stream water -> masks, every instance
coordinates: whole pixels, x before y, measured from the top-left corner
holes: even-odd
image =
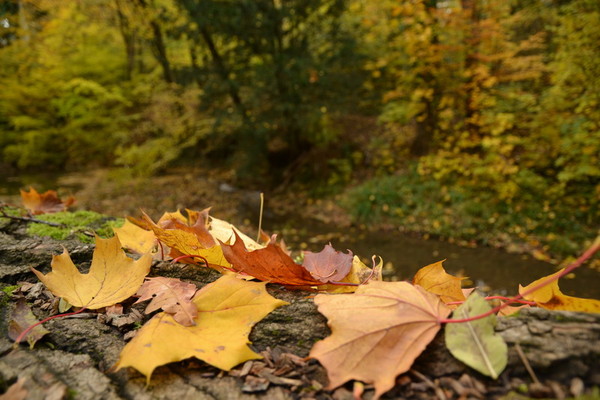
[[[331,242],[338,252],[349,249],[366,262],[373,255],[380,255],[386,263],[392,263],[383,272],[388,279],[411,280],[418,268],[442,260],[446,260],[443,265],[447,272],[453,275],[467,277],[464,287],[476,287],[489,294],[513,296],[518,293],[519,284],[524,286],[557,270],[555,266],[523,254],[512,254],[500,249],[485,247],[468,248],[438,240],[427,240],[399,232],[367,232],[352,228],[341,234],[333,227],[317,223],[298,222],[293,229],[290,222],[280,224],[276,221],[272,221],[274,231],[281,231],[291,248],[305,247],[311,251],[320,251],[325,244]],[[600,299],[600,273],[584,265],[577,270],[571,279],[561,278],[560,288],[567,295]]]
[[[388,280],[409,280],[420,267],[445,259],[444,266],[449,274],[468,277],[466,288],[476,286],[488,294],[511,295],[518,293],[518,284],[526,285],[535,280],[555,272],[557,267],[527,255],[511,254],[502,250],[486,247],[468,248],[437,240],[426,240],[399,232],[368,232],[355,228],[340,228],[293,216],[284,218],[265,218],[263,227],[272,232],[278,232],[292,249],[304,249],[312,251],[320,251],[329,241],[339,251],[348,249],[366,261],[373,255],[380,255],[385,262],[384,275]],[[26,189],[31,183],[39,191],[56,188],[60,182],[57,176],[36,174],[27,176],[7,177],[0,176],[0,201],[18,202],[18,188]],[[600,299],[600,273],[584,265],[578,269],[571,279],[563,278],[560,282],[560,288],[564,293],[575,296]],[[61,188],[76,194],[81,186],[71,180],[68,185],[61,183]],[[256,217],[248,215],[253,222]]]

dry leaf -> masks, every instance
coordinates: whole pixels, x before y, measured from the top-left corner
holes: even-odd
[[[39,322],[27,304],[25,299],[22,298],[17,301],[16,306],[12,312],[8,324],[8,337],[14,341],[19,337],[21,333],[31,326]],[[32,348],[38,340],[50,332],[41,325],[37,325],[24,337]]]
[[[33,271],[52,293],[67,300],[73,306],[94,309],[110,306],[131,297],[139,288],[150,269],[152,259],[150,255],[145,255],[136,261],[126,256],[117,237],[103,239],[96,236],[95,241],[96,245],[89,273],[81,274],[77,269],[66,250],[60,255],[52,257],[52,271],[45,275],[32,268]]]
[[[349,249],[347,254],[337,251],[328,243],[321,252],[315,253],[308,251],[304,252],[304,258],[303,267],[316,279],[324,283],[331,282],[338,282],[348,275],[353,263],[353,254]]]
[[[129,220],[126,220],[123,226],[119,228],[113,228],[114,233],[119,239],[123,247],[135,253],[140,254],[152,253],[158,243],[158,241],[155,235],[151,230],[147,230],[133,223]]]
[[[287,285],[311,286],[322,285],[321,281],[314,279],[306,269],[292,260],[291,257],[284,252],[281,247],[275,244],[275,238],[274,236],[265,248],[252,251],[247,250],[242,240],[241,240],[234,231],[236,237],[235,241],[231,246],[221,242],[223,253],[234,271],[251,276],[262,281]]]
[[[443,304],[437,296],[407,282],[386,282],[372,281],[365,285],[360,286],[354,294],[328,295],[319,294],[314,298],[319,311],[327,317],[332,333],[329,337],[316,343],[310,353],[310,357],[318,359],[327,370],[330,383],[328,389],[333,389],[352,379],[374,384],[376,399],[394,386],[396,376],[410,369],[413,362],[435,336],[441,327],[440,320],[448,316],[450,309]]]
[[[119,360],[115,366],[117,370],[126,367],[133,367],[146,376],[149,382],[152,373],[156,367],[188,358],[195,357],[223,370],[229,370],[236,365],[248,360],[262,357],[248,347],[248,336],[253,325],[277,307],[288,303],[275,299],[266,292],[265,283],[242,281],[228,274],[199,290],[193,300],[199,312],[195,326],[186,327],[176,323],[172,316],[166,313],[158,314],[142,327],[134,338],[123,348]]]
[[[264,248],[265,246],[258,243],[240,231],[233,225],[225,221],[210,216],[210,224],[209,231],[215,239],[221,242],[231,244],[236,240],[236,234],[244,243],[247,250],[254,250]]]
[[[372,281],[382,281],[382,273],[383,261],[381,257],[373,256],[372,259],[373,267],[369,268],[362,262],[358,256],[354,256],[352,262],[352,266],[348,274],[339,282],[343,285],[335,284],[328,284],[318,287],[318,290],[330,293],[352,293],[356,291],[359,285]],[[307,287],[302,289],[308,290],[311,289]],[[375,262],[378,257],[379,261]]]
[[[23,400],[27,399],[28,395],[28,391],[24,386],[26,378],[21,377],[13,384],[12,384],[4,394],[0,394],[0,400]]]
[[[186,255],[191,257],[181,260],[184,262],[193,263],[195,258],[202,262],[205,261],[196,256],[200,256],[208,262],[208,266],[220,271],[231,267],[224,256],[221,248],[206,229],[203,217],[198,217],[194,225],[190,226],[186,225],[176,218],[169,220],[164,220],[161,225],[166,226],[166,228],[156,224],[144,213],[144,220],[160,241],[171,248],[171,257],[175,258]]]
[[[517,306],[504,305],[499,311],[498,310],[497,316],[504,317],[512,315],[518,313],[521,309],[525,308],[529,308],[530,306],[526,304],[523,305]],[[503,301],[502,304],[506,304]]]
[[[600,300],[580,298],[565,295],[559,290],[558,280],[554,280],[553,282],[531,293],[524,296],[525,300],[535,301],[538,306],[551,310],[574,311],[579,312],[600,313]],[[562,272],[564,269],[553,274],[537,280],[525,287],[519,286],[519,293],[521,294],[526,292],[532,288],[539,285],[543,282],[551,280]]]
[[[147,278],[135,295],[141,297],[135,302],[138,303],[152,299],[144,311],[147,314],[155,311],[161,308],[166,312],[173,315],[174,320],[185,326],[190,326],[195,324],[194,320],[198,314],[196,305],[192,303],[192,298],[196,292],[197,288],[194,284],[183,282],[178,279],[161,277]]]
[[[466,299],[461,288],[461,281],[465,278],[460,278],[447,274],[442,264],[444,260],[443,260],[424,267],[417,271],[413,279],[413,284],[421,286],[426,290],[432,293],[439,295],[442,301],[446,303],[461,301],[465,301]]]
[[[75,198],[71,196],[64,201],[60,200],[55,190],[49,190],[40,195],[33,187],[29,187],[31,191],[27,192],[20,190],[22,200],[25,208],[32,214],[37,215],[47,213],[54,213],[64,211],[75,202]]]

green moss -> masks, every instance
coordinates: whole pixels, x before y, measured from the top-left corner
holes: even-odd
[[[20,287],[17,285],[9,285],[11,286],[7,286],[1,289],[2,291],[3,292],[9,296],[12,296],[12,293]]]
[[[113,236],[113,227],[120,226],[124,223],[124,219],[110,217],[90,211],[77,211],[73,212],[63,212],[39,215],[35,218],[45,221],[62,225],[59,227],[36,223],[32,223],[28,226],[27,233],[31,235],[46,236],[59,240],[64,240],[70,237],[75,237],[83,242],[89,243],[93,242],[93,238],[89,235],[95,233],[101,237],[105,238]]]

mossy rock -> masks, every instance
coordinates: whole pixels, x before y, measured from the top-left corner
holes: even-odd
[[[114,236],[113,227],[119,227],[123,225],[125,219],[111,217],[91,211],[81,211],[69,212],[65,211],[51,214],[36,215],[36,219],[59,224],[61,226],[54,226],[38,223],[30,223],[27,229],[28,235],[45,236],[58,240],[64,240],[71,237],[75,237],[81,241],[87,243],[92,243],[94,233],[101,237],[106,238]]]

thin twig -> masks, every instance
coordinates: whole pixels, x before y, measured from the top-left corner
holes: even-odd
[[[413,369],[409,369],[409,373],[426,383],[429,387],[433,389],[435,393],[439,400],[447,400],[447,398],[445,394],[441,388],[427,377],[423,374]]]
[[[51,226],[63,228],[67,227],[63,224],[56,223],[48,221],[41,220],[30,217],[27,218],[8,215],[4,210],[0,210],[2,217],[10,219],[15,220],[26,222],[30,222],[44,224]]]
[[[257,240],[255,241],[259,242],[261,236],[262,224],[263,215],[264,203],[264,194],[262,191],[260,194],[260,203],[259,220],[258,227]]]
[[[529,362],[524,353],[519,343],[515,343],[515,348],[517,352],[527,371],[535,384],[540,384],[540,382],[537,377]]]

